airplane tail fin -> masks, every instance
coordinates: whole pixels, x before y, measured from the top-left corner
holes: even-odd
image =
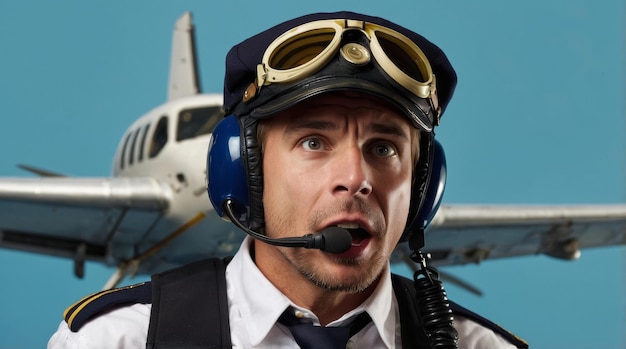
[[[191,12],[185,12],[175,23],[173,34],[168,91],[168,101],[187,96],[195,95],[200,93],[196,56],[195,35]]]

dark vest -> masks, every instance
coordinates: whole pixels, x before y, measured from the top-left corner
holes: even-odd
[[[225,273],[226,264],[222,259],[211,258],[151,276],[153,281],[106,291],[102,291],[83,299],[66,310],[64,314],[66,322],[72,331],[78,331],[83,324],[100,314],[114,308],[137,303],[152,303],[152,307],[146,348],[153,349],[188,348],[201,349],[232,348],[230,332]],[[422,328],[422,324],[417,312],[415,290],[412,280],[392,274],[392,282],[400,313],[402,348],[428,348],[429,341]],[[494,331],[519,348],[528,348],[528,344],[500,326],[450,301],[450,308],[454,314],[468,318]]]

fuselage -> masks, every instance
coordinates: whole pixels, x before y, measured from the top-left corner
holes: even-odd
[[[204,257],[233,255],[244,235],[231,224],[221,219],[214,211],[207,195],[206,170],[207,151],[215,125],[223,118],[221,95],[200,94],[193,96],[180,98],[166,103],[152,110],[133,123],[125,133],[120,142],[115,155],[112,167],[113,177],[150,177],[165,185],[168,189],[169,205],[161,218],[149,227],[140,243],[135,248],[136,256],[147,250],[179,229],[186,230],[167,245],[168,253],[156,253],[142,262],[142,267],[147,267],[157,261],[166,267],[187,263]],[[176,254],[177,250],[184,251],[184,256]]]

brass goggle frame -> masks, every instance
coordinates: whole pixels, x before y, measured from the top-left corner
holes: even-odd
[[[369,50],[378,64],[389,77],[416,96],[425,99],[429,99],[437,120],[440,113],[436,91],[436,80],[429,62],[422,50],[411,40],[403,34],[383,26],[367,22],[355,20],[338,19],[315,21],[300,25],[282,34],[269,45],[264,54],[261,63],[257,65],[257,78],[254,86],[250,86],[244,96],[244,101],[251,100],[262,87],[276,83],[286,83],[300,80],[313,75],[327,65],[340,48],[343,34],[349,30],[358,30],[364,34],[369,41]],[[410,59],[411,63],[418,69],[421,76],[421,81],[404,71],[389,57],[380,41],[381,38],[392,44]],[[319,52],[320,43],[325,44],[324,48]]]

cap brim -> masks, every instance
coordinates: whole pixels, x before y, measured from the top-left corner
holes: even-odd
[[[382,98],[397,107],[412,122],[414,126],[425,131],[430,132],[433,127],[433,122],[428,113],[430,107],[425,99],[410,100],[400,94],[389,87],[385,87],[367,80],[358,78],[354,76],[345,77],[331,76],[324,76],[319,78],[309,79],[293,85],[286,90],[281,87],[281,93],[274,95],[275,97],[250,110],[250,116],[254,118],[264,118],[287,109],[295,105],[313,97],[325,93],[344,91],[354,91],[368,93]],[[262,88],[270,89],[274,86],[270,85]]]

